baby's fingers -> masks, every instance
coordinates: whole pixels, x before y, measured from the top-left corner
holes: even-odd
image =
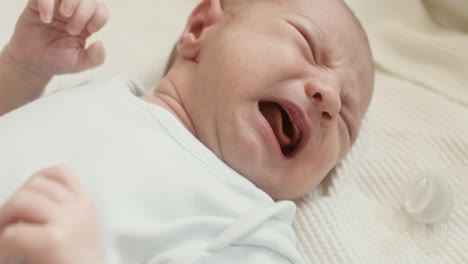
[[[67,31],[72,35],[78,35],[83,29],[91,18],[95,12],[97,6],[95,0],[81,0],[72,16],[70,21],[67,27]]]
[[[0,232],[0,263],[33,263],[30,261],[39,261],[35,258],[39,253],[44,251],[44,247],[48,246],[42,240],[44,231],[38,226],[25,223],[19,223],[8,226],[3,232]]]
[[[96,8],[96,9],[92,17],[88,23],[87,29],[89,33],[93,33],[99,31],[107,22],[109,18],[109,14],[107,8],[105,4],[101,2],[98,2]]]
[[[48,179],[60,185],[66,189],[70,193],[77,195],[81,195],[85,192],[79,181],[73,172],[67,166],[61,165],[56,165],[58,166],[49,167],[41,170],[35,174]]]
[[[37,0],[39,11],[40,17],[42,22],[46,23],[50,23],[52,21],[54,12],[55,0]]]
[[[64,17],[68,18],[72,16],[77,6],[78,6],[79,0],[62,0],[59,10],[61,15]]]
[[[104,63],[105,59],[105,50],[103,44],[100,42],[96,42],[92,44],[86,50],[82,50],[79,55],[79,59],[77,69],[78,71],[82,71],[96,67]]]
[[[9,225],[19,222],[25,222],[41,224],[47,222],[54,214],[57,210],[57,206],[50,202],[50,200],[44,196],[36,192],[19,190],[0,210],[0,232]]]

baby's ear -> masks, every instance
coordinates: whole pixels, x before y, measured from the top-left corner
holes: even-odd
[[[187,59],[196,59],[199,55],[201,43],[203,39],[205,31],[212,26],[217,23],[223,14],[223,10],[220,1],[222,0],[203,0],[194,10],[190,16],[187,24],[183,34],[178,44],[178,53]]]

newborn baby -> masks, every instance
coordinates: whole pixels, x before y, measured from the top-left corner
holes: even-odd
[[[0,159],[6,162],[0,166],[0,197],[0,263],[20,260],[30,264],[83,262],[134,263],[302,263],[291,226],[295,210],[294,204],[288,200],[297,198],[312,190],[347,153],[356,139],[362,118],[369,104],[373,88],[373,66],[367,38],[357,19],[341,0],[295,0],[287,1],[265,0],[203,0],[193,12],[171,58],[167,73],[152,95],[144,95],[140,86],[132,78],[122,77],[90,82],[46,96],[20,108],[12,110],[39,96],[53,75],[83,71],[104,62],[104,48],[99,42],[84,50],[84,43],[91,34],[99,30],[107,22],[107,12],[104,5],[93,0],[65,0],[59,1],[31,0],[19,20],[13,37],[0,56],[0,114],[7,113],[0,118]],[[102,240],[98,243],[96,221],[90,199],[97,208]],[[59,162],[70,168],[56,167],[34,172]]]
[[[154,95],[146,98],[165,107],[179,118],[190,131],[221,159],[275,199],[292,199],[300,197],[313,189],[350,149],[357,137],[361,120],[369,104],[373,88],[373,68],[370,51],[366,36],[359,23],[342,1],[307,0],[299,1],[241,1],[229,0],[222,3],[224,7],[203,5],[194,12],[178,44],[175,64],[160,84]]]

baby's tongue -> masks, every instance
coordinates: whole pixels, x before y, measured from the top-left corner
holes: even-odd
[[[282,115],[281,110],[277,104],[269,102],[262,102],[260,105],[260,110],[267,120],[272,128],[277,139],[281,147],[289,146],[292,142],[290,137],[289,137],[284,133]]]

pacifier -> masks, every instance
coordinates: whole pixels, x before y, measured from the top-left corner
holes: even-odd
[[[407,213],[416,221],[423,224],[434,224],[448,219],[449,214],[453,207],[454,203],[453,191],[447,181],[442,178],[436,171],[425,170],[414,177],[410,180],[404,193],[404,207]]]

